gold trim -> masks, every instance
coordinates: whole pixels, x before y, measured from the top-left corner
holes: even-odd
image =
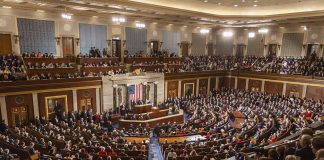
[[[182,96],[187,96],[185,94],[186,86],[185,88],[186,84],[192,84],[193,86],[193,88],[192,95],[196,95],[195,90],[195,83],[184,83],[183,85]]]
[[[66,114],[67,112],[68,114],[68,108],[67,95],[59,95],[57,96],[49,96],[44,98],[45,100],[45,117],[47,121],[48,119],[48,101],[49,99],[64,98],[65,102],[64,110]]]
[[[65,91],[79,90],[86,89],[96,89],[101,88],[101,85],[97,85],[95,86],[78,87],[68,88],[53,89],[39,90],[23,91],[19,92],[15,92],[1,93],[0,96],[1,96],[18,95],[23,94],[44,93],[48,92]]]
[[[252,80],[258,80],[263,81],[263,79],[266,83],[267,81],[270,82],[275,82],[280,83],[295,84],[302,85],[311,86],[324,87],[324,85],[320,84],[309,83],[297,82],[288,81],[278,80],[265,79],[259,78],[244,77],[240,76],[229,76],[230,78],[234,77],[235,79],[235,77],[240,78]]]

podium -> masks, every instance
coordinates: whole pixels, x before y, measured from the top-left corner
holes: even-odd
[[[146,104],[142,105],[134,105],[134,106],[133,110],[135,114],[139,114],[144,113],[151,112],[152,105],[150,104]]]

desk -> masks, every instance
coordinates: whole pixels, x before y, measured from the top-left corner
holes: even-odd
[[[157,123],[162,124],[162,123],[175,122],[178,124],[182,124],[184,121],[183,111],[181,109],[180,113],[157,118],[146,120],[119,120],[119,127],[122,128],[130,126],[130,124],[134,124],[132,125],[137,126],[140,124],[143,126],[146,126],[147,123],[151,128],[155,127]]]
[[[142,105],[134,105],[134,108],[133,109],[135,114],[137,114],[146,113],[151,111],[152,105],[150,104],[146,104]]]

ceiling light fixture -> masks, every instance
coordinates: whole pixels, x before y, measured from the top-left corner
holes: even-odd
[[[202,34],[206,34],[210,32],[210,30],[208,29],[201,29],[200,32]]]
[[[233,32],[229,31],[224,31],[222,35],[224,36],[222,37],[232,37],[233,36]]]
[[[304,31],[307,31],[308,27],[307,29],[307,26],[303,26]]]
[[[259,5],[256,4],[252,6],[256,7]]]
[[[72,14],[70,13],[62,13],[61,16],[63,19],[68,19],[68,20],[72,19]]]
[[[204,0],[205,3],[209,2],[207,1],[209,0]]]
[[[2,8],[9,9],[13,8],[10,6],[2,6]]]
[[[238,7],[237,3],[236,5],[235,3],[234,7]]]
[[[136,27],[141,29],[146,27],[147,26],[143,23],[136,23],[136,25],[135,23]]]
[[[254,38],[255,36],[255,32],[250,32],[248,35],[249,38]]]
[[[266,28],[260,28],[258,31],[258,32],[263,34],[268,33],[268,29]]]
[[[123,23],[126,21],[124,17],[112,17],[112,20],[113,22],[118,24]]]
[[[43,10],[36,10],[36,12],[42,13],[46,12]]]

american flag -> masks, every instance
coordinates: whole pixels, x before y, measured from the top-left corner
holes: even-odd
[[[129,95],[129,99],[132,100],[136,100],[140,99],[141,91],[141,85],[139,84],[135,84],[137,85],[131,85],[128,87]]]

